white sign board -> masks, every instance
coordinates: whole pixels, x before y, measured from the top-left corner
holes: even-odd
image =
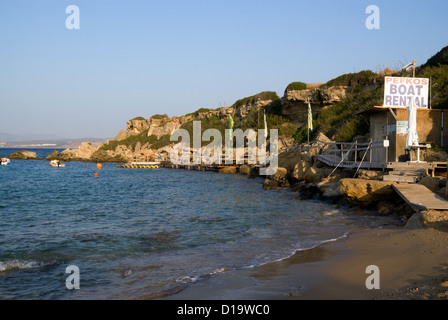
[[[428,108],[429,79],[425,78],[390,77],[385,77],[384,98],[384,107],[407,107],[411,98],[415,99],[415,103],[418,108]]]

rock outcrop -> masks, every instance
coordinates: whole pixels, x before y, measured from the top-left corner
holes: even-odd
[[[288,178],[288,172],[286,168],[278,167],[276,173],[273,175],[266,178],[264,182],[263,187],[267,190],[269,190],[281,187],[286,187],[290,186],[290,184]]]
[[[251,171],[251,166],[244,164],[239,167],[239,173],[243,175],[250,175]]]
[[[79,149],[67,149],[61,152],[60,156],[59,156],[58,160],[67,161],[90,161],[92,156],[97,149],[89,142],[84,142],[77,148]],[[54,152],[51,154],[54,155]]]
[[[150,126],[147,134],[148,136],[155,135],[159,140],[162,136],[167,135],[171,135],[173,132],[181,127],[181,122],[176,119],[177,120],[173,120],[162,123],[155,124],[150,122]]]
[[[286,89],[281,100],[282,104],[282,108],[281,113],[295,125],[299,127],[306,123],[308,114],[308,99],[310,99],[310,103],[313,115],[320,112],[324,108],[337,102],[345,98],[350,91],[351,88],[347,86],[335,86],[327,88],[319,88],[299,90],[292,90]]]
[[[26,150],[20,150],[22,151],[17,151],[7,156],[7,158],[11,159],[30,160],[40,160],[37,156],[36,152],[34,152]]]
[[[410,229],[426,227],[431,228],[448,228],[448,211],[427,210],[429,211],[422,211],[418,213],[414,213],[409,219],[406,223],[405,227]]]
[[[46,160],[50,160],[48,161],[55,160],[60,160],[60,155],[59,151],[55,150],[52,153],[46,157]]]
[[[233,166],[227,166],[229,167],[224,167],[219,169],[219,173],[227,173],[236,174],[237,172],[237,168]]]
[[[392,185],[397,183],[395,182],[391,182],[374,180],[358,179],[350,178],[341,179],[341,182],[340,190],[343,195],[348,201],[350,203],[354,205],[368,206],[375,202],[384,201],[389,199],[393,199],[396,193],[392,187]]]
[[[91,161],[98,162],[127,162],[132,160],[132,158],[129,158],[115,152],[116,151],[105,150],[101,150],[101,149],[94,152],[91,157]]]

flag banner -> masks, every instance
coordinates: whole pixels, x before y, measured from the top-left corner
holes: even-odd
[[[313,131],[313,125],[312,120],[313,122],[312,116],[312,112],[310,102],[308,99],[308,129],[312,131]]]
[[[234,123],[233,119],[231,115],[229,115],[229,128],[231,131],[230,130],[230,134],[229,136],[231,141],[233,138],[233,134],[232,134]]]

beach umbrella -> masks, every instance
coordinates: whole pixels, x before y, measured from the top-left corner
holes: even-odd
[[[406,149],[410,149],[414,146],[418,146],[419,144],[418,140],[417,127],[417,107],[415,103],[414,99],[410,98],[409,105],[407,106],[408,114],[408,125],[407,132]]]

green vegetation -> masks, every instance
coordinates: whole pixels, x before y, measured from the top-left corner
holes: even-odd
[[[258,101],[264,101],[271,100],[273,101],[279,99],[277,93],[270,91],[265,91],[255,95],[241,99],[237,100],[233,105],[235,107],[241,106],[241,105],[249,103],[254,103]]]
[[[446,63],[445,65],[431,66],[425,68],[420,72],[417,73],[416,76],[424,78],[429,78],[431,86],[431,108],[438,109],[448,109],[448,66]]]
[[[162,114],[156,114],[152,116],[151,115],[151,119],[161,119],[168,118],[168,115],[166,114],[160,115]]]
[[[410,75],[402,71],[394,71],[387,68],[376,73],[369,70],[345,74],[331,80],[324,84],[320,85],[319,89],[312,89],[313,103],[324,101],[321,90],[334,86],[345,86],[350,87],[350,91],[344,99],[325,108],[313,116],[313,125],[314,129],[310,134],[311,140],[320,132],[332,139],[338,141],[351,141],[356,135],[365,135],[369,130],[369,117],[360,113],[374,106],[383,104],[384,86],[384,75],[403,76]],[[275,92],[265,91],[257,94],[237,100],[232,107],[237,107],[247,104],[254,104],[259,101],[271,101],[268,105],[259,108],[253,107],[244,118],[233,114],[234,130],[239,128],[244,131],[250,128],[256,130],[264,128],[264,112],[266,116],[268,129],[278,129],[281,137],[294,137],[297,143],[307,142],[307,123],[298,128],[282,115],[282,101]],[[416,70],[416,77],[429,78],[431,82],[431,107],[437,109],[448,109],[448,47],[445,47]],[[147,137],[148,129],[137,135],[129,137],[120,141],[112,141],[107,145],[103,145],[102,150],[108,150],[115,149],[118,145],[122,145],[134,147],[139,142],[143,145],[147,143],[154,149],[163,147],[171,143],[169,135],[164,135],[159,139],[154,135]],[[220,118],[215,114],[207,118],[201,119],[201,133],[208,129],[218,129],[223,137],[229,125],[227,116]],[[285,90],[302,90],[307,89],[307,84],[303,82],[291,82]],[[201,108],[186,115],[193,115],[196,122],[199,114],[208,112],[212,109]],[[183,124],[181,128],[187,130],[192,137],[193,129],[193,120]],[[169,116],[156,114],[150,118],[154,119],[163,119]],[[142,117],[137,117],[131,120],[146,120]],[[319,88],[317,83],[314,88]],[[204,141],[204,145],[210,143]]]
[[[356,113],[366,110],[376,105],[382,105],[384,90],[383,83],[377,82],[376,89],[372,91],[368,90],[357,90],[353,93],[348,95],[346,98],[335,104],[322,110],[319,114],[313,116],[313,126],[314,130],[310,133],[310,139],[312,139],[320,132],[337,141],[351,141],[356,135],[365,135],[369,130],[369,120],[367,116]],[[300,143],[307,141],[307,124],[304,124],[298,131],[295,137],[296,141]]]
[[[156,139],[158,138],[154,135],[153,135],[147,138],[151,139],[152,136],[156,141],[152,143],[150,141],[151,148],[154,149],[158,149],[166,146],[172,143],[174,143],[170,141],[170,135],[166,135],[161,136],[159,140]]]
[[[228,129],[228,118],[222,119],[215,115],[212,115],[212,116],[206,119],[200,119],[194,120],[195,121],[200,121],[201,123],[201,135],[205,130],[210,129],[216,129],[220,131],[223,137],[226,129]],[[193,136],[193,120],[192,120],[182,124],[181,129],[184,129],[188,131],[191,137]]]
[[[291,82],[286,88],[286,90],[303,90],[307,89],[307,84],[302,82]]]
[[[448,65],[448,46],[446,47],[445,47],[427,61],[422,67],[423,68],[432,67],[436,67],[442,65]]]
[[[169,140],[170,135],[165,135],[157,139],[157,135],[152,135],[148,136],[148,130],[146,129],[137,135],[133,135],[121,140],[117,141],[113,140],[109,141],[109,144],[105,144],[99,149],[104,150],[115,150],[117,146],[122,145],[134,149],[138,142],[142,145],[148,143],[152,148],[157,149],[167,145],[171,143]]]
[[[347,86],[355,88],[358,87],[363,87],[367,85],[372,84],[374,80],[378,78],[378,74],[375,73],[369,70],[365,70],[357,73],[350,73],[342,75],[336,78],[329,81],[322,86],[328,87],[335,86]]]
[[[191,113],[187,113],[186,116],[192,115],[196,117],[200,114],[198,113],[205,113],[210,111],[212,109],[206,108],[201,108],[197,110],[196,111]]]
[[[289,122],[289,120],[281,115],[281,99],[276,99],[269,104],[264,107],[259,109],[255,108],[251,109],[249,113],[246,117],[242,118],[238,116],[234,116],[234,128],[240,128],[244,131],[248,129],[253,129],[255,130],[264,129],[264,112],[266,115],[266,119],[268,130],[273,129],[279,129],[279,135],[286,137],[293,137],[297,131],[297,127]]]

